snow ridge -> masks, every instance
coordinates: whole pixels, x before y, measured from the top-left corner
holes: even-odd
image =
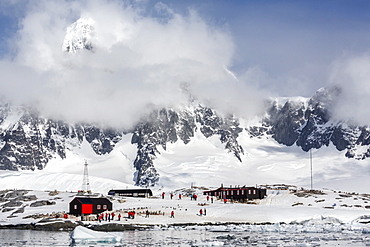
[[[91,41],[94,34],[94,20],[91,18],[80,18],[74,23],[68,27],[67,26],[66,35],[62,47],[63,51],[72,53],[76,53],[84,49],[93,50],[93,46]]]

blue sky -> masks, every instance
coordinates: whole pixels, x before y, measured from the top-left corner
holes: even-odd
[[[10,38],[16,31],[17,30],[16,19],[10,17],[5,15],[1,15],[0,18],[0,56],[3,56],[9,53],[9,50],[7,42]]]
[[[0,57],[4,59],[12,58],[15,64],[25,66],[32,71],[34,66],[44,63],[51,68],[47,73],[54,73],[56,67],[60,67],[66,61],[61,61],[59,50],[67,27],[79,18],[81,14],[94,13],[97,18],[104,15],[107,20],[112,19],[111,15],[121,20],[118,16],[132,13],[126,7],[132,5],[133,11],[143,22],[132,29],[137,30],[144,23],[158,22],[156,34],[153,30],[147,30],[148,34],[141,33],[141,37],[146,37],[152,41],[159,40],[168,34],[163,44],[158,42],[159,50],[166,48],[166,40],[173,40],[172,46],[187,41],[182,54],[190,60],[204,63],[206,71],[211,66],[225,66],[250,90],[255,90],[275,96],[299,96],[310,97],[320,88],[347,77],[349,82],[355,83],[354,68],[366,68],[369,54],[370,34],[370,2],[362,0],[346,1],[342,0],[284,1],[218,0],[156,1],[142,0],[129,2],[123,10],[119,0],[75,1],[71,0],[59,1],[35,1],[5,0],[0,3]],[[135,51],[145,57],[144,51],[150,51],[148,58],[163,66],[171,66],[148,42],[148,48],[143,45]],[[210,73],[201,75],[197,72],[191,77],[195,80],[224,80],[219,77],[207,77]],[[38,57],[37,42],[46,42],[41,45],[51,50],[47,55]],[[170,25],[165,24],[169,20],[179,26],[179,37],[176,41],[176,34]],[[205,30],[213,30],[205,37],[197,28],[198,23]],[[221,95],[225,86],[220,83],[216,87],[220,92],[213,91],[215,95]],[[367,76],[356,80],[361,82],[357,87],[364,88]],[[199,20],[190,18],[192,10],[196,12]],[[122,49],[113,55],[120,59],[117,54],[125,54]],[[174,59],[171,55],[163,52],[165,58]],[[177,47],[174,51],[180,50],[184,47]],[[46,18],[50,24],[46,23],[42,18]],[[162,6],[162,10],[158,11],[158,6]]]

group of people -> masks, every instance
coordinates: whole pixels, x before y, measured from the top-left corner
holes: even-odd
[[[202,215],[206,216],[206,208],[203,209],[205,210],[201,209],[199,211],[199,215],[202,216]]]
[[[195,200],[196,201],[198,197],[196,194],[190,194],[190,198],[191,200]],[[206,198],[208,203],[210,201],[212,204],[214,200],[214,198],[209,196],[208,194]],[[163,200],[165,197],[165,192],[162,192],[161,196]],[[172,198],[173,200],[174,195],[175,194],[171,193],[169,195],[171,200]],[[182,198],[182,194],[178,194],[178,199],[181,200]],[[224,200],[225,204],[227,201],[228,200]]]
[[[114,212],[110,213],[106,212],[108,213],[102,213],[97,215],[98,221],[101,222],[102,220],[109,221],[114,220],[114,219],[116,215]],[[136,214],[135,211],[129,211],[128,214],[128,219],[134,219]],[[206,215],[206,208],[199,210],[199,215],[201,216]],[[195,200],[196,201],[198,197],[196,194],[190,194],[190,196],[191,200]],[[208,203],[210,200],[212,204],[213,202],[214,198],[207,195],[206,199]],[[150,213],[149,210],[146,210],[145,213],[145,218],[149,218]],[[170,213],[170,218],[174,218],[175,213],[173,209]],[[122,214],[118,214],[117,217],[118,219],[116,220],[120,221],[122,216],[120,215]],[[162,192],[161,196],[163,200],[165,196],[165,192]],[[175,196],[174,195],[173,193],[170,193],[170,197],[171,199]],[[178,198],[181,200],[182,199],[182,195],[180,194],[178,194]],[[225,204],[227,201],[228,200],[224,200]]]
[[[161,196],[162,198],[163,200],[165,196],[165,192],[162,192]],[[170,199],[172,200],[174,196],[174,194],[172,193],[170,193]],[[182,198],[182,194],[178,194],[178,199],[181,200]]]
[[[194,199],[196,201],[198,196],[195,194],[191,194],[190,197],[192,201]]]
[[[208,194],[206,198],[208,203],[209,200],[211,200],[211,203],[213,203],[213,199],[214,200],[212,196],[211,198]]]
[[[128,218],[130,219],[134,219],[135,217],[135,211],[129,211],[128,214]]]
[[[110,213],[102,213],[97,215],[97,218],[100,223],[103,220],[111,222],[109,221],[114,220],[115,214],[114,212]],[[118,217],[118,221],[120,221],[121,217],[121,214],[118,214],[117,219]]]

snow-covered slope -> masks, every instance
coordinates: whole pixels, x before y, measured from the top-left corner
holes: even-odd
[[[34,182],[45,187],[34,187],[32,180],[24,179],[29,182],[29,188],[48,189],[61,189],[53,184],[38,183],[38,173],[74,174],[79,176],[83,175],[83,164],[87,161],[89,165],[89,174],[93,177],[109,179],[128,184],[164,186],[170,188],[186,187],[192,184],[217,187],[222,183],[229,185],[245,185],[280,183],[294,184],[300,186],[310,187],[310,176],[311,172],[309,154],[297,145],[287,145],[278,141],[284,125],[273,125],[270,118],[257,117],[253,120],[239,119],[232,117],[222,117],[215,111],[205,107],[196,107],[192,110],[164,110],[153,112],[149,118],[137,125],[133,131],[123,132],[111,129],[106,129],[90,124],[81,124],[69,125],[63,122],[43,118],[36,112],[29,111],[25,108],[14,108],[6,106],[3,111],[0,159],[3,170],[19,170],[22,176],[35,174]],[[313,177],[314,187],[322,186],[331,188],[331,183],[336,188],[353,191],[366,192],[367,179],[369,172],[367,159],[350,159],[344,156],[349,150],[338,151],[333,141],[326,143],[316,130],[315,135],[307,136],[307,143],[321,143],[318,149],[313,149]],[[308,124],[304,120],[294,121],[292,112],[284,114],[281,105],[274,108],[281,111],[279,117],[274,123],[289,121],[302,124],[297,127],[297,136],[303,135],[300,127]],[[324,136],[334,128],[332,124],[324,123],[320,127]],[[19,183],[8,181],[5,188],[19,188]],[[358,144],[358,138],[351,142],[365,150],[369,147]],[[286,128],[286,133],[294,132],[293,123]],[[58,179],[72,179],[67,176],[59,175]],[[23,174],[23,169],[35,171]],[[305,106],[301,98],[297,104]],[[283,106],[290,101],[284,101]]]
[[[75,53],[83,49],[92,50],[93,48],[91,40],[94,34],[94,20],[90,18],[81,18],[77,20],[77,21],[67,28],[66,33],[66,34],[62,47],[63,51],[69,52],[71,53]]]

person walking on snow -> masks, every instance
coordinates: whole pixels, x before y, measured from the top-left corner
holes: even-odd
[[[118,220],[119,222],[121,218],[121,214],[119,214],[118,216]]]
[[[180,201],[182,197],[182,195],[181,194],[178,195],[179,199]]]
[[[203,210],[201,208],[199,211],[200,216],[204,215],[203,214]]]
[[[171,211],[171,215],[170,218],[174,218],[174,211]]]
[[[114,216],[115,216],[114,212],[111,213],[112,220],[114,220]]]
[[[162,192],[162,199],[164,199],[165,193],[166,192]]]

